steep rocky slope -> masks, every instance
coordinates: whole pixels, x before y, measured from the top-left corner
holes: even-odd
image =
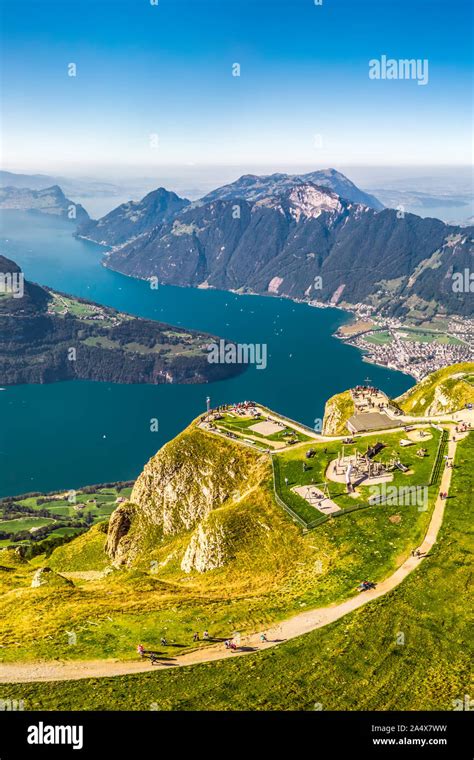
[[[354,413],[354,403],[349,390],[333,396],[326,402],[323,423],[322,431],[324,435],[342,435],[347,434],[347,429],[346,425],[347,421]]]
[[[246,541],[245,536],[254,531],[261,531],[253,517],[242,515],[247,512],[246,500],[270,475],[270,466],[267,458],[239,445],[203,431],[192,425],[175,439],[164,446],[147,464],[135,484],[129,502],[120,505],[111,516],[107,540],[107,553],[115,565],[130,565],[152,556],[154,551],[178,535],[187,536],[181,551],[182,570],[196,569],[200,572],[222,566],[232,557],[237,545]]]
[[[157,276],[161,283],[196,287],[204,285],[217,288],[283,296],[309,301],[314,300],[349,306],[361,302],[369,304],[378,312],[400,316],[415,311],[420,319],[430,318],[437,312],[467,315],[472,313],[472,300],[453,290],[452,274],[471,267],[474,252],[473,229],[446,225],[442,221],[408,214],[401,216],[393,209],[378,210],[347,200],[326,188],[307,181],[288,184],[285,180],[282,187],[264,194],[265,187],[251,193],[252,199],[226,197],[199,201],[185,208],[173,219],[146,231],[111,251],[104,260],[106,266],[135,277]]]
[[[119,206],[99,220],[89,220],[78,227],[77,234],[100,243],[111,245],[118,245],[160,225],[172,219],[184,208],[189,205],[189,201],[163,188],[159,188],[144,197],[141,201],[130,201]]]

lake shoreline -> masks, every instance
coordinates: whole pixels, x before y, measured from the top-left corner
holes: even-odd
[[[222,289],[206,284],[205,288],[202,284],[198,286],[174,284],[170,286],[186,290],[206,290],[225,293],[231,293],[238,296],[253,296],[284,300],[321,310],[336,309],[348,315],[348,325],[356,323],[359,316],[357,310],[346,306],[311,300],[295,298],[284,294],[262,293],[249,290]],[[331,336],[349,345],[353,345],[362,355],[363,361],[381,368],[401,372],[410,376],[417,382],[417,376],[403,366],[398,366],[394,364],[386,364],[376,361],[376,357],[371,353],[369,348],[362,349],[351,343],[351,339],[338,334],[339,328]],[[128,274],[112,267],[107,264],[108,255],[113,252],[113,248],[104,255],[100,263],[105,268],[129,279],[145,282],[149,282],[150,278]],[[92,243],[96,242],[88,239]],[[164,286],[169,286],[167,282]]]
[[[124,384],[82,380],[10,386],[0,396],[2,423],[0,430],[0,495],[79,488],[83,484],[134,479],[152,455],[182,431],[206,406],[207,394],[213,406],[251,398],[311,427],[317,418],[323,418],[325,401],[334,394],[364,382],[368,370],[360,351],[349,350],[340,340],[334,340],[334,333],[348,318],[340,308],[302,308],[308,306],[285,298],[238,298],[233,292],[164,286],[154,290],[144,282],[101,265],[105,249],[94,242],[74,238],[70,225],[59,219],[19,212],[2,212],[2,254],[19,264],[28,280],[125,313],[202,333],[222,335],[235,344],[267,345],[268,364],[263,372],[250,364],[246,371],[230,379],[203,384]],[[398,396],[414,384],[409,375],[374,365],[370,372],[371,382],[392,397]]]

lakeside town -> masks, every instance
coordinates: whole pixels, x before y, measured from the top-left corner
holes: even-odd
[[[472,361],[474,357],[474,348],[472,338],[474,327],[474,319],[458,316],[446,318],[444,328],[424,326],[408,326],[395,317],[387,317],[377,320],[366,312],[355,311],[356,321],[340,327],[335,336],[343,341],[360,349],[364,354],[364,361],[376,364],[407,373],[419,381],[430,373],[449,365],[461,362]]]

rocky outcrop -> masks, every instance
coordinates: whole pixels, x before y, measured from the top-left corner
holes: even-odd
[[[243,494],[269,473],[267,458],[241,446],[208,433],[193,425],[175,439],[164,446],[147,464],[135,484],[129,502],[123,504],[112,514],[109,525],[106,550],[114,565],[131,565],[176,536],[195,531],[185,552],[183,570],[219,567],[226,557],[230,556],[229,547],[232,542],[233,529],[229,521],[214,519],[215,511],[221,507],[238,504]],[[223,539],[228,533],[229,541]]]
[[[129,502],[125,502],[118,507],[112,514],[109,522],[106,545],[106,554],[113,559],[116,565],[122,564],[126,558],[130,548],[131,538],[129,534],[132,524],[132,520],[135,513],[135,506]]]
[[[269,528],[256,517],[258,513],[252,507],[252,493],[239,502],[231,502],[228,506],[212,512],[206,519],[201,522],[193,533],[185,551],[181,563],[181,569],[187,573],[194,571],[201,573],[217,569],[224,566],[236,558],[238,553],[242,551],[249,545],[264,539]]]
[[[354,412],[354,405],[350,391],[346,391],[330,398],[326,403],[322,431],[324,435],[341,435],[347,433],[346,423],[349,418]]]
[[[72,581],[57,573],[48,567],[42,567],[37,570],[34,575],[31,584],[31,588],[38,588],[43,586],[66,587],[71,587],[74,585]]]
[[[200,524],[192,536],[181,563],[181,569],[187,573],[193,570],[200,572],[216,569],[223,566],[228,558],[226,550],[227,546],[226,534],[222,524],[214,525],[213,527]]]

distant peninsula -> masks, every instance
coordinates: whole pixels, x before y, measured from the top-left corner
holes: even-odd
[[[47,383],[75,379],[83,379],[119,383],[204,383],[228,378],[245,370],[242,365],[209,363],[207,346],[219,339],[215,336],[136,317],[86,300],[61,293],[25,280],[21,268],[14,262],[0,255],[0,350],[2,357],[0,368],[0,385]]]
[[[57,185],[36,190],[31,188],[10,186],[0,187],[0,209],[33,212],[55,216],[80,224],[84,224],[89,221],[89,215],[83,206],[67,198],[61,188]]]

